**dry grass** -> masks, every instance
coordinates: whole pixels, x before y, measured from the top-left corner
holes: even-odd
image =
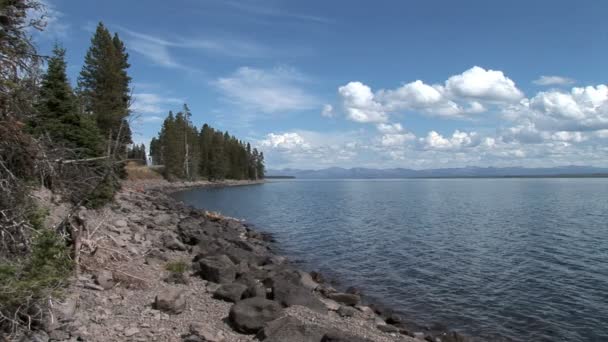
[[[139,165],[134,162],[129,162],[126,167],[127,172],[129,180],[159,180],[163,179],[160,168]]]

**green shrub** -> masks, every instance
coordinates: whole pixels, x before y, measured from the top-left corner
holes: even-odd
[[[187,269],[188,265],[185,261],[181,260],[176,260],[178,261],[173,261],[168,263],[165,265],[165,269],[173,273],[179,274],[183,274]]]
[[[85,206],[89,208],[99,208],[113,200],[115,193],[119,190],[120,186],[119,182],[111,177],[106,177],[88,196],[85,201]]]
[[[44,312],[40,308],[46,305],[48,298],[61,296],[62,290],[72,272],[73,265],[68,248],[62,238],[54,232],[44,229],[37,232],[33,239],[31,254],[27,258],[14,262],[0,262],[0,311],[4,316],[21,318],[25,315],[33,315],[32,319],[39,319],[39,313]]]
[[[44,226],[44,221],[49,214],[50,213],[48,208],[40,207],[33,204],[29,211],[28,210],[27,218],[30,223],[35,230],[41,230]]]

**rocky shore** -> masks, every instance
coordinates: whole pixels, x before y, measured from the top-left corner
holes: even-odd
[[[359,292],[355,289],[339,292],[324,281],[321,274],[299,271],[283,257],[273,252],[271,236],[255,230],[245,222],[186,206],[169,197],[169,192],[192,186],[211,186],[217,183],[178,184],[155,180],[126,183],[112,206],[96,211],[81,209],[78,215],[85,228],[81,244],[79,273],[62,301],[53,303],[53,310],[44,329],[31,334],[26,340],[37,341],[227,341],[313,342],[328,341],[358,342],[369,341],[430,341],[434,342],[469,341],[459,334],[433,330],[414,331],[394,313],[376,306],[363,304]],[[243,185],[252,183],[232,182],[224,185]]]

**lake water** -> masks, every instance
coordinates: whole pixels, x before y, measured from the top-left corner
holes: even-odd
[[[452,328],[487,340],[542,341],[608,341],[608,179],[410,179],[406,180],[302,180],[278,181],[256,186],[192,190],[178,193],[176,197],[196,207],[219,211],[227,215],[242,218],[275,235],[283,254],[302,263],[302,268],[320,271],[340,280],[344,286],[356,285],[370,298],[379,299],[401,312],[409,320],[426,325],[439,322]]]

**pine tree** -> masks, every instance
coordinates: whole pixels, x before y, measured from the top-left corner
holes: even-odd
[[[154,136],[151,140],[150,145],[150,152],[151,164],[154,165],[161,165],[163,164],[162,153],[162,149],[160,140],[155,137]]]
[[[264,156],[263,152],[260,152],[258,157],[257,164],[257,171],[258,179],[264,179],[265,177],[265,171]]]
[[[76,98],[66,74],[65,49],[57,45],[53,49],[53,56],[49,59],[47,71],[42,80],[39,97],[36,107],[38,115],[28,122],[31,133],[37,136],[45,135],[51,139],[53,143],[69,148],[82,157],[92,157],[100,155],[102,151],[102,141],[100,133],[91,117],[85,114],[79,114]]]
[[[210,178],[210,159],[212,143],[214,132],[212,128],[208,124],[204,124],[201,130],[199,137],[200,160],[199,165],[199,170],[200,176],[206,178]]]
[[[130,91],[129,87],[130,79],[126,71],[129,67],[128,56],[124,45],[117,35],[112,36],[105,26],[100,22],[91,41],[91,45],[85,57],[85,62],[78,80],[79,91],[84,111],[93,115],[103,135],[110,141],[120,141],[119,152],[126,152],[126,147],[131,141],[131,131],[126,119],[129,114]]]

